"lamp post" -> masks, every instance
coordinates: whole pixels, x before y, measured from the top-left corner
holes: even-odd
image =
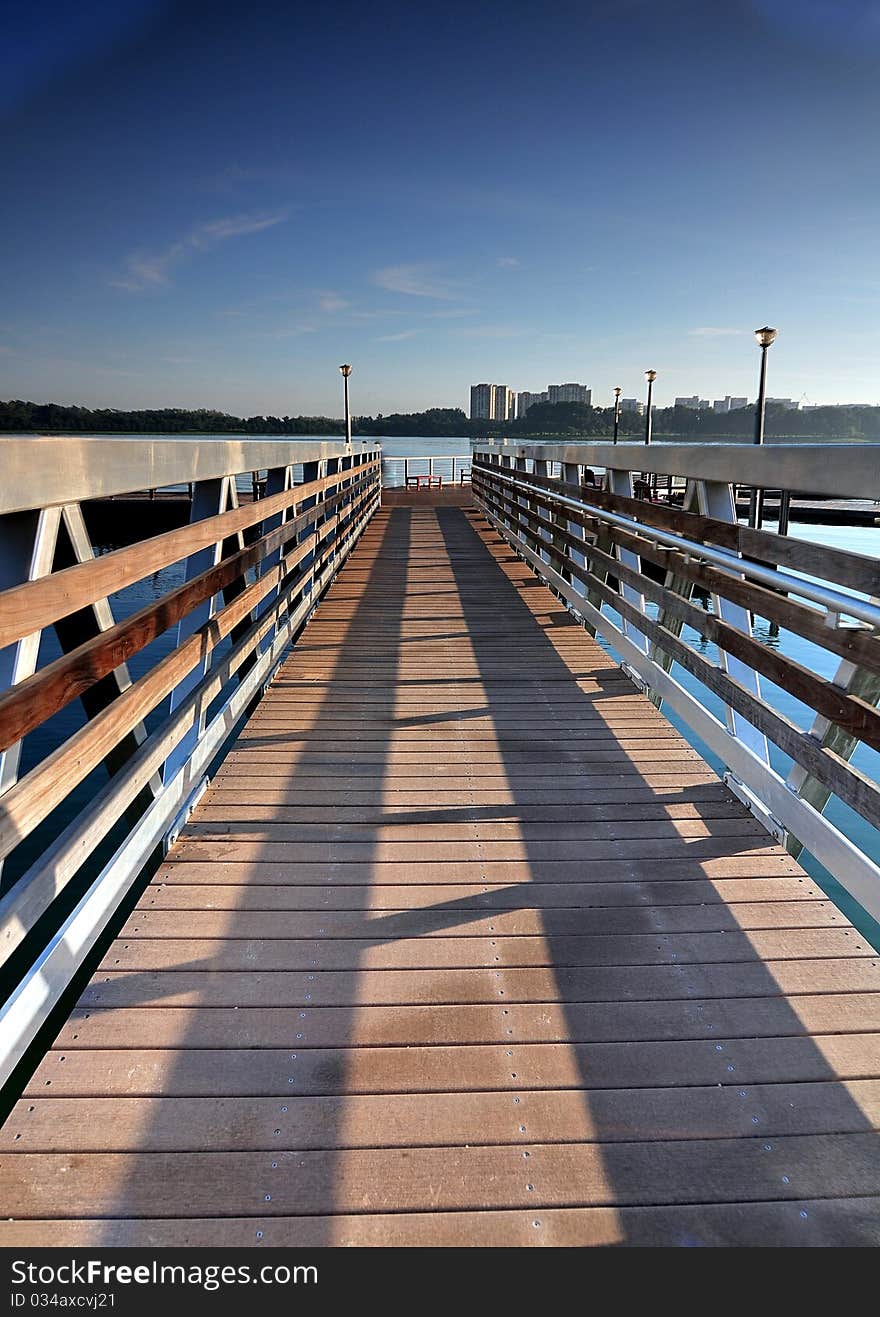
[[[765,326],[755,331],[755,338],[761,349],[761,360],[758,397],[756,405],[754,445],[763,445],[764,439],[766,396],[767,352],[779,333],[776,329]],[[749,524],[751,528],[760,528],[763,520],[763,489],[753,488],[750,503]]]
[[[614,395],[613,433],[613,443],[617,445],[618,439],[618,435],[620,415],[620,396],[622,391],[620,386],[616,386],[613,391]]]
[[[645,372],[645,377],[648,383],[647,391],[646,414],[645,437],[644,441],[647,446],[651,443],[652,431],[652,398],[653,384],[657,377],[657,372],[654,370],[649,370]]]
[[[347,448],[351,449],[352,445],[352,438],[351,419],[349,401],[349,377],[352,372],[352,366],[348,364],[339,365],[339,369],[343,376],[344,380],[344,400],[346,439]]]

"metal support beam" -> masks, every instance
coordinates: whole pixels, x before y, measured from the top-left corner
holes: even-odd
[[[704,515],[735,524],[737,520],[733,484],[698,480],[697,491],[699,510]],[[769,764],[769,751],[766,737],[737,712],[726,707],[726,719],[729,732],[745,745],[762,761]],[[722,669],[758,698],[762,698],[759,675],[741,660],[720,651],[719,660]],[[749,636],[753,635],[749,610],[721,596],[713,595],[713,610],[721,619]]]
[[[238,504],[234,477],[225,476],[217,480],[196,483],[192,504],[190,523],[213,517]],[[202,708],[194,726],[171,754],[163,769],[163,780],[167,783],[191,755],[204,729],[207,709]],[[217,607],[217,597],[213,596],[192,610],[178,625],[176,642],[178,646],[213,617]],[[221,561],[227,541],[219,541],[191,555],[186,562],[185,579],[189,581]],[[171,694],[170,711],[172,714],[202,679],[210,667],[210,656],[206,654],[201,660],[181,681]],[[240,534],[233,539],[233,545],[242,538]]]

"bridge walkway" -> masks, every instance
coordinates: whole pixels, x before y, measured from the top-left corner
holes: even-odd
[[[880,1235],[880,963],[870,947],[811,879],[756,822],[473,507],[400,496],[375,517],[0,1131],[0,1196],[4,1244],[876,1244]]]

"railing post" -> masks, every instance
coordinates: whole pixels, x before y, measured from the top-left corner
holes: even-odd
[[[8,514],[0,519],[0,592],[26,581],[48,575],[52,569],[60,524],[61,508],[55,507],[39,511]],[[36,631],[0,651],[0,693],[36,672],[42,631]],[[17,781],[21,750],[21,741],[0,752],[0,796]]]
[[[238,505],[234,475],[195,483],[190,524],[213,517]],[[163,770],[163,782],[168,783],[191,755],[204,729],[207,709],[202,708],[193,726],[169,755]],[[178,625],[176,642],[178,646],[214,616],[216,609],[216,595],[192,610]],[[225,542],[220,541],[190,555],[186,563],[185,580],[190,580],[220,562],[224,554]],[[200,661],[178,684],[171,694],[170,709],[172,713],[208,672],[211,660],[209,656]],[[240,533],[235,538],[238,547],[243,547],[243,538]]]
[[[629,470],[615,469],[608,469],[609,488],[612,493],[629,498],[633,498],[633,487],[632,474]],[[623,632],[638,649],[647,655],[649,646],[646,636],[628,619],[623,619]],[[645,596],[630,585],[619,582],[619,589],[624,599],[635,607],[641,614],[645,614]],[[641,562],[639,554],[616,544],[613,555],[620,561],[637,572],[641,574]]]
[[[880,676],[846,660],[841,660],[833,679],[833,684],[874,707],[880,702]],[[860,743],[858,738],[820,715],[816,715],[809,733],[822,747],[831,751],[841,760],[848,762]],[[828,788],[814,778],[798,764],[794,764],[785,782],[792,792],[820,813],[824,812],[832,794]],[[786,844],[790,853],[797,859],[803,848],[802,843],[789,834]]]
[[[581,464],[565,462],[562,467],[562,479],[565,484],[579,486],[581,477]],[[586,539],[586,530],[579,523],[572,521],[564,521],[563,523],[569,534],[582,541]],[[574,566],[582,568],[586,568],[586,559],[584,554],[573,549],[569,549]],[[578,594],[584,594],[584,586],[578,579],[568,574],[571,584]]]
[[[664,579],[664,588],[686,600],[690,600],[693,595],[693,583],[687,578],[677,575],[672,571],[666,571]],[[657,617],[658,623],[675,636],[680,636],[684,624],[682,619],[674,615],[667,608],[659,608]],[[686,484],[682,507],[683,512],[698,510],[698,492],[696,482],[688,480]],[[653,661],[666,671],[671,671],[674,659],[657,644],[653,642],[649,651]],[[657,708],[662,708],[662,697],[654,691],[651,697]]]
[[[713,481],[697,481],[698,510],[704,515],[736,525],[737,521],[733,484]],[[725,717],[728,729],[762,761],[769,764],[769,754],[767,738],[738,713],[725,706]],[[745,663],[721,650],[720,659],[722,669],[757,697],[761,698],[760,680],[757,673]],[[719,617],[748,636],[752,635],[751,619],[748,609],[721,596],[713,595],[714,607]]]
[[[292,488],[294,483],[292,465],[268,469],[264,497],[268,498]],[[294,509],[289,508],[263,521],[260,525],[261,536],[265,536],[285,523],[293,515]],[[280,547],[268,555],[262,562],[260,572],[261,577],[277,569],[282,560],[284,550]],[[274,605],[280,589],[276,586],[258,605],[255,611],[255,620],[259,618]],[[280,623],[280,617],[259,644],[259,652],[263,653],[273,645]]]

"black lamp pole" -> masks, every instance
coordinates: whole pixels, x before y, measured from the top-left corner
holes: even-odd
[[[657,377],[657,372],[653,370],[649,370],[645,372],[645,376],[648,383],[646,410],[645,439],[644,441],[647,446],[651,443],[652,435],[652,398],[653,384]]]
[[[770,346],[776,339],[778,330],[766,326],[755,331],[755,337],[761,349],[761,359],[758,397],[756,405],[754,444],[761,446],[764,442],[766,398],[767,355]],[[763,520],[763,489],[753,488],[750,501],[749,524],[751,528],[760,528]]]
[[[621,388],[618,386],[613,389],[614,395],[613,435],[613,443],[617,445],[618,437],[620,414],[620,402]]]
[[[347,446],[350,450],[352,446],[352,434],[351,419],[349,401],[349,377],[352,372],[352,366],[349,364],[344,364],[339,367],[344,379],[344,398],[346,441]]]

